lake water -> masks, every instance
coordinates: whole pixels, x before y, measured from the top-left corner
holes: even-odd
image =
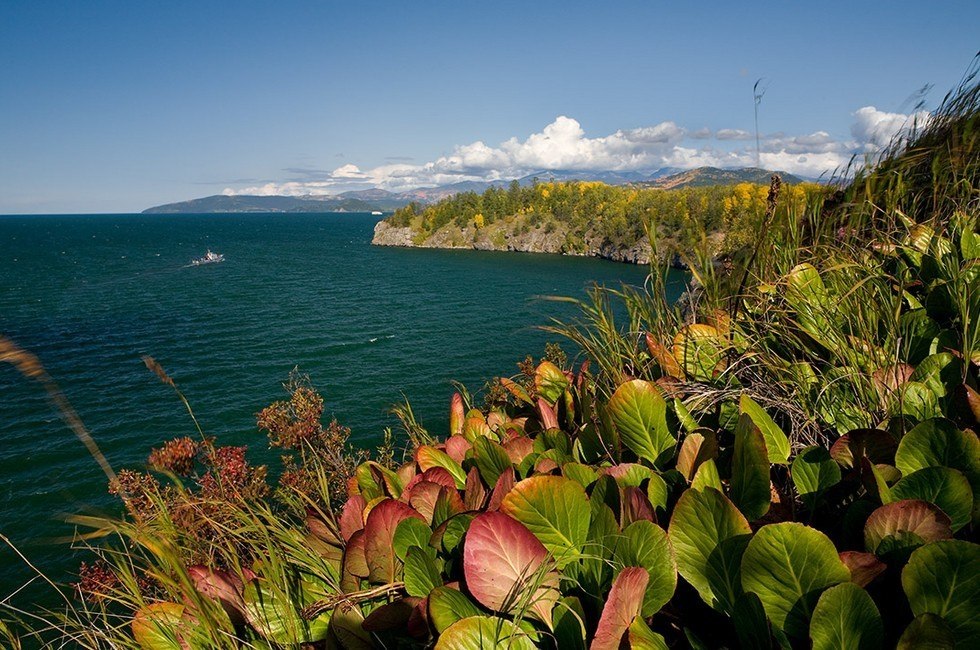
[[[255,463],[275,459],[255,426],[254,413],[285,394],[281,385],[295,365],[310,376],[325,397],[326,413],[351,427],[356,444],[372,445],[395,420],[386,410],[405,395],[429,430],[444,433],[453,378],[476,390],[490,377],[517,373],[516,362],[529,353],[540,358],[546,341],[558,339],[534,329],[554,316],[572,318],[575,307],[536,299],[543,294],[582,297],[590,284],[642,284],[647,269],[593,259],[510,253],[383,248],[369,246],[376,216],[353,214],[232,214],[220,215],[0,216],[0,332],[37,355],[67,396],[114,467],[142,467],[150,448],[171,437],[194,434],[193,424],[171,390],[145,369],[140,355],[151,354],[166,368],[187,396],[205,430],[224,444],[248,444]],[[81,559],[53,539],[71,534],[64,515],[81,511],[115,511],[117,504],[106,492],[106,478],[47,402],[41,389],[0,364],[0,531],[53,578],[66,581]],[[33,575],[6,547],[0,548],[0,598]],[[209,248],[227,255],[225,263],[198,268],[186,265]],[[672,290],[680,293],[680,276]]]

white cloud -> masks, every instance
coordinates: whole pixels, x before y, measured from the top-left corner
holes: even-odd
[[[715,137],[719,140],[747,140],[752,139],[752,134],[746,130],[738,129],[722,129],[716,132]]]
[[[523,140],[513,137],[494,147],[481,141],[455,147],[451,154],[426,163],[394,162],[369,169],[347,164],[308,180],[271,183],[256,186],[224,189],[224,194],[297,195],[329,195],[348,190],[375,187],[396,191],[474,180],[487,181],[516,178],[539,171],[560,170],[653,171],[667,166],[687,169],[702,166],[729,167],[754,166],[757,160],[753,133],[744,129],[724,128],[713,131],[707,127],[689,131],[669,120],[655,125],[619,130],[606,136],[588,137],[580,122],[568,116],[559,116],[552,122]],[[801,135],[769,134],[761,137],[759,158],[763,168],[780,170],[811,177],[825,175],[846,165],[851,158],[880,150],[896,134],[914,124],[922,125],[929,117],[925,111],[910,115],[885,112],[869,106],[856,110],[849,139],[839,138],[824,130]]]
[[[875,151],[889,144],[893,138],[914,128],[921,127],[927,123],[929,118],[929,113],[925,111],[920,111],[910,115],[881,111],[873,106],[866,106],[857,110],[854,114],[856,120],[851,129],[852,136],[859,142],[863,144],[866,151]]]

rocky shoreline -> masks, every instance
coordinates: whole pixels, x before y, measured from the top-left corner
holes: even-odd
[[[566,234],[557,229],[549,233],[540,228],[523,234],[513,234],[487,229],[483,232],[476,232],[471,228],[465,230],[445,228],[437,231],[420,243],[415,242],[415,233],[411,227],[392,226],[386,219],[376,223],[371,245],[396,247],[476,250],[555,254],[599,258],[622,263],[645,265],[651,264],[652,250],[648,242],[641,242],[629,247],[622,247],[596,237],[586,236],[583,250],[570,250],[566,244]],[[672,268],[687,270],[687,265],[675,254],[668,259],[661,255],[660,263],[668,262]]]

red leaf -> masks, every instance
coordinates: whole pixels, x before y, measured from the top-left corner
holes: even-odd
[[[474,466],[468,472],[465,488],[464,497],[464,505],[467,510],[481,510],[486,502],[487,496],[487,492],[480,476],[478,468]]]
[[[408,500],[410,504],[415,510],[421,514],[426,523],[431,524],[435,507],[441,491],[445,487],[436,483],[428,481],[421,481],[413,487],[408,495]]]
[[[426,639],[429,635],[428,597],[425,597],[420,600],[413,609],[409,617],[406,628],[409,635],[417,639]]]
[[[538,460],[535,466],[535,472],[538,474],[549,474],[558,468],[557,462],[550,458],[543,458]]]
[[[367,578],[369,574],[365,551],[365,538],[363,529],[354,533],[346,545],[342,563],[343,569],[342,574],[341,587],[344,592],[356,591],[359,587],[361,578]]]
[[[359,530],[363,529],[364,523],[363,512],[367,505],[366,499],[359,495],[350,497],[344,505],[339,520],[339,525],[341,534],[345,542],[349,541],[352,535]]]
[[[456,483],[449,471],[442,467],[432,467],[422,473],[422,480],[433,482],[449,488],[456,489]]]
[[[459,392],[455,392],[451,398],[450,415],[450,433],[456,435],[462,432],[463,423],[465,419],[465,411],[462,397]]]
[[[902,532],[912,532],[926,543],[953,537],[949,517],[933,504],[919,500],[901,500],[884,505],[872,512],[865,524],[864,534],[867,550],[875,552],[882,539]]]
[[[500,512],[488,512],[477,516],[471,523],[465,538],[463,553],[463,569],[469,591],[480,603],[495,611],[508,613],[529,605],[529,612],[550,627],[552,622],[551,611],[559,596],[557,572],[542,566],[548,559],[548,552],[538,539],[519,522]]]
[[[489,511],[498,511],[503,500],[513,487],[515,483],[515,474],[512,467],[504,470],[500,475],[494,487],[488,506]]]
[[[461,435],[453,435],[445,441],[445,452],[457,463],[461,464],[465,458],[466,453],[473,445]]]
[[[504,442],[503,446],[513,464],[518,465],[523,461],[525,457],[533,452],[533,441],[529,438],[525,436],[520,436]]]
[[[863,588],[871,582],[879,575],[886,570],[887,565],[879,560],[874,554],[852,551],[845,551],[838,554],[841,560],[849,570],[851,574],[851,582],[852,582]]]
[[[639,567],[627,567],[615,579],[602,612],[590,650],[618,650],[624,635],[636,617],[640,615],[645,592],[649,579],[648,571]]]
[[[621,504],[621,527],[625,529],[628,525],[636,521],[645,520],[656,523],[656,518],[654,510],[648,498],[642,489],[637,487],[628,487],[623,490],[623,496]]]
[[[370,512],[364,529],[365,539],[365,550],[370,581],[387,583],[394,581],[396,560],[392,546],[393,535],[398,524],[405,519],[414,517],[424,521],[425,519],[418,511],[399,501],[392,499],[386,499],[375,506]]]
[[[542,428],[546,430],[559,428],[557,416],[553,408],[542,398],[538,398],[537,403],[537,407]]]
[[[219,602],[233,623],[239,624],[244,621],[244,615],[245,607],[242,593],[244,585],[242,579],[230,572],[218,569],[210,569],[201,565],[188,566],[187,572],[194,584],[195,588],[201,595]]]

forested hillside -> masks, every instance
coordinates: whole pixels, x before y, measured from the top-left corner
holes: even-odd
[[[413,202],[377,226],[374,243],[388,245],[523,251],[597,256],[637,263],[649,263],[651,252],[647,231],[654,225],[660,256],[687,250],[707,237],[712,243],[714,255],[719,255],[734,251],[749,241],[765,212],[768,186],[749,183],[722,186],[688,187],[671,190],[608,185],[600,182],[553,182],[522,186],[515,182],[507,188],[491,187],[481,194],[465,192],[426,207]],[[799,210],[809,200],[829,193],[828,188],[815,184],[801,183],[785,187],[779,211]]]

